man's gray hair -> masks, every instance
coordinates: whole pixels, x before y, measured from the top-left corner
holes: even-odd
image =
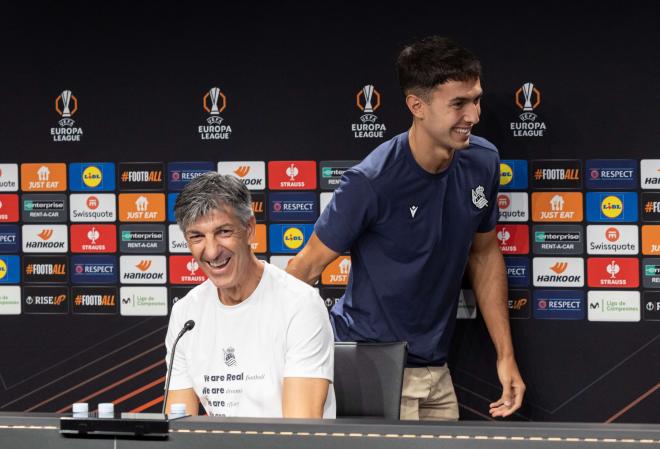
[[[175,201],[174,212],[177,223],[183,233],[198,219],[210,213],[214,210],[223,210],[225,206],[230,206],[241,223],[246,226],[253,215],[251,196],[246,186],[236,177],[229,175],[222,175],[216,172],[206,172],[188,183]]]

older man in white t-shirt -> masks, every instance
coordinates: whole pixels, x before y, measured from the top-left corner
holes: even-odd
[[[174,356],[166,411],[174,403],[185,403],[188,414],[196,414],[200,401],[209,415],[252,417],[334,418],[336,411],[333,386],[333,335],[324,304],[315,289],[291,276],[279,268],[257,259],[252,252],[250,244],[256,232],[249,191],[236,177],[207,173],[189,183],[176,200],[175,215],[193,256],[208,278],[173,306],[166,341],[168,363],[174,341],[187,320],[195,320],[195,327],[180,339]]]

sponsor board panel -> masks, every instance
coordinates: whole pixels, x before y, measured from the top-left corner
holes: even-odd
[[[0,225],[0,253],[19,253],[21,246],[21,241],[20,228],[16,225]]]
[[[214,163],[210,162],[172,162],[167,164],[167,170],[168,174],[167,179],[167,186],[169,191],[180,191],[191,181],[204,173],[211,171],[215,171],[216,168]]]
[[[271,190],[315,190],[317,186],[316,173],[316,161],[268,161],[268,188]]]
[[[582,162],[578,159],[540,159],[531,161],[532,184],[531,187],[535,189],[580,189],[582,186]]]
[[[145,255],[127,256],[122,255],[120,258],[120,282],[123,284],[166,284],[166,256]]]
[[[0,284],[18,284],[21,278],[20,257],[16,255],[0,255]]]
[[[22,225],[22,239],[23,243],[22,248],[23,252],[28,253],[66,253],[68,250],[68,230],[66,225]]]
[[[18,191],[19,182],[18,169],[18,164],[7,163],[5,164],[0,164],[0,192],[13,192]]]
[[[21,190],[27,192],[38,192],[61,191],[66,191],[67,187],[67,183],[66,164],[62,163],[23,163],[20,168],[21,170]]]
[[[593,321],[620,322],[636,322],[640,321],[641,314],[640,307],[640,291],[614,291],[602,290],[596,291],[592,290],[587,292],[587,298],[588,320]]]
[[[582,320],[585,316],[584,290],[571,290],[537,289],[533,293],[534,303],[534,319]]]
[[[529,254],[529,229],[528,225],[508,225],[498,224],[496,227],[496,234],[502,253],[506,255],[511,254]]]
[[[639,248],[638,227],[635,225],[587,225],[587,253],[595,255],[613,254],[622,255],[635,255],[639,253]]]
[[[647,321],[660,321],[660,291],[643,291],[643,319]],[[0,287],[0,293],[2,288]]]
[[[115,191],[115,164],[107,162],[93,163],[83,163],[73,162],[69,164],[69,190],[74,191]]]
[[[500,190],[523,190],[528,188],[528,161],[520,159],[504,159],[500,161]]]
[[[220,161],[217,165],[217,172],[223,175],[229,175],[237,177],[249,190],[254,190],[256,191],[265,190],[266,184],[266,178],[265,161]]]
[[[72,284],[116,284],[118,280],[117,259],[115,256],[105,255],[96,255],[92,256],[86,255],[75,255],[71,257],[71,273],[70,275]]]
[[[166,219],[166,212],[165,195],[161,193],[119,193],[119,221],[128,222],[164,222]]]
[[[508,295],[508,303],[509,319],[529,319],[531,315],[531,295],[529,290],[519,289],[510,289]]]
[[[587,192],[586,197],[587,222],[636,222],[638,219],[638,199],[637,192]]]
[[[532,220],[536,222],[581,222],[583,219],[583,200],[581,192],[534,192],[532,195]]]
[[[330,202],[333,196],[333,193],[329,192],[321,192],[323,193],[320,193],[319,216],[321,214]]]
[[[315,221],[318,217],[317,197],[315,193],[311,192],[274,192],[269,195],[268,205],[269,204],[268,210],[269,220],[276,222],[308,222]]]
[[[92,194],[70,194],[70,209],[69,214],[71,222],[114,222],[116,219],[116,198],[115,194],[103,193],[96,193]]]
[[[319,164],[319,187],[323,190],[334,190],[339,186],[341,178],[346,170],[358,164],[361,161],[355,160],[338,160],[334,161],[321,161]]]
[[[168,313],[168,295],[166,287],[120,287],[120,314],[123,316],[166,316]]]
[[[638,170],[637,161],[632,159],[591,159],[586,161],[585,178],[586,189],[635,189],[638,181]]]
[[[529,283],[530,275],[529,271],[530,265],[529,259],[525,257],[504,257],[507,273],[508,283],[509,287],[528,287]]]
[[[499,222],[524,222],[529,221],[528,192],[502,192],[498,194],[497,200],[499,209]]]
[[[660,289],[660,258],[642,258],[642,268],[643,288],[649,288]]]
[[[267,230],[265,224],[256,224],[255,229],[255,234],[251,244],[252,251],[256,254],[261,254],[266,253],[268,248],[267,243]]]
[[[279,268],[285,271],[290,261],[295,256],[274,255],[270,257],[269,263],[270,263]]]
[[[167,221],[172,223],[176,223],[176,219],[174,211],[174,209],[177,197],[178,197],[179,193],[168,193],[167,196]]]
[[[24,286],[22,289],[22,297],[23,301],[22,308],[24,314],[69,314],[69,289],[65,286]]]
[[[271,253],[291,253],[295,254],[301,250],[311,236],[313,231],[313,225],[309,224],[275,224],[269,226],[269,243]]]
[[[24,223],[62,223],[67,221],[68,213],[68,203],[66,194],[24,194],[21,198],[21,218]]]
[[[175,224],[171,224],[168,228],[168,233],[169,253],[190,253],[187,242],[184,235],[179,226]]]
[[[176,255],[172,256],[169,256],[169,282],[172,284],[179,284],[196,285],[205,281],[207,277],[195,259],[189,255],[184,256],[180,255]]]
[[[167,243],[165,235],[165,226],[160,224],[122,224],[119,228],[119,238],[120,252],[125,253],[145,254],[164,253],[167,249]]]
[[[532,262],[533,268],[533,285],[536,287],[580,287],[584,286],[584,261],[582,258],[568,257],[535,257]]]
[[[539,255],[578,255],[584,252],[584,233],[582,225],[534,225],[532,230],[533,236],[533,253]]]
[[[76,253],[114,253],[117,249],[116,225],[112,224],[72,224],[70,227],[71,243],[71,252]]]
[[[660,255],[660,225],[645,225],[641,227],[642,245],[642,254],[647,255]]]
[[[345,292],[345,288],[335,287],[320,287],[319,293],[324,302],[325,306],[330,310],[339,300]]]
[[[24,255],[22,262],[23,283],[66,283],[69,278],[69,272],[68,257],[64,255]]]
[[[4,222],[6,223],[19,222],[19,200],[17,194],[0,194],[0,223]]]
[[[644,159],[640,161],[640,181],[642,189],[660,189],[660,159]]]
[[[639,285],[639,259],[635,258],[600,257],[587,259],[587,269],[588,287],[603,288],[637,288]]]
[[[252,208],[255,219],[258,222],[262,222],[266,220],[266,193],[256,192],[258,193],[251,193]]]
[[[21,287],[15,286],[0,285],[0,315],[17,315],[21,314]]]
[[[339,256],[339,257],[326,266],[326,268],[322,271],[321,282],[324,285],[328,285],[333,286],[340,285],[344,286],[347,285],[351,268],[351,260],[350,256],[344,256]]]
[[[120,162],[119,165],[118,187],[120,191],[163,191],[165,186],[164,166],[163,162]]]
[[[72,303],[72,313],[84,315],[117,315],[119,308],[119,298],[117,286],[73,286],[71,291]]]
[[[660,222],[660,192],[642,192],[642,221],[649,222]]]

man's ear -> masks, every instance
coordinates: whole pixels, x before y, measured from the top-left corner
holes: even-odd
[[[412,94],[408,94],[406,97],[406,104],[411,113],[414,117],[419,119],[423,119],[425,115],[426,103],[419,96]]]
[[[253,214],[249,219],[246,228],[247,235],[248,241],[248,245],[249,243],[250,245],[254,238],[256,230],[256,219]]]

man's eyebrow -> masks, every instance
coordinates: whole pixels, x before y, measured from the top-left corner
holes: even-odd
[[[217,226],[213,229],[213,232],[216,232],[222,228],[226,227],[231,225],[231,223],[224,223]],[[198,230],[194,229],[190,229],[185,232],[186,236],[188,234],[202,234],[202,232]]]
[[[479,99],[483,96],[483,92],[473,96],[459,96],[454,98],[449,101],[452,102],[457,102],[457,101],[461,102],[470,101],[474,101],[475,99]]]

